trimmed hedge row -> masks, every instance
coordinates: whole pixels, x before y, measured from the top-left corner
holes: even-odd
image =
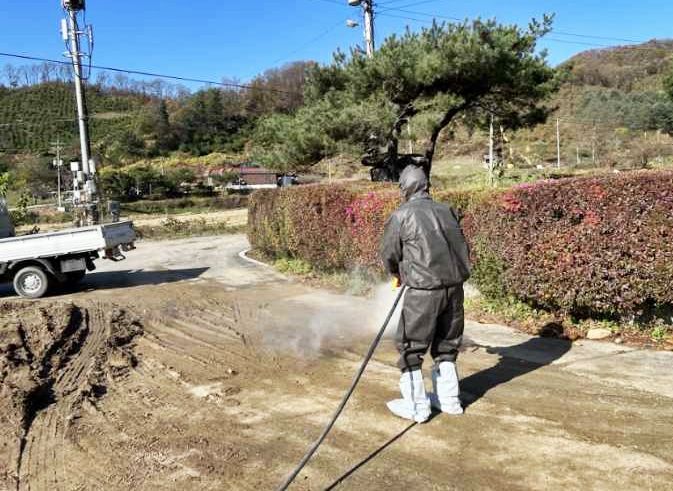
[[[474,262],[473,280],[484,294],[493,297],[513,296],[536,305],[573,314],[624,317],[650,313],[656,308],[673,305],[673,289],[670,285],[673,273],[673,171],[647,171],[591,178],[575,178],[521,185],[505,191],[455,192],[435,192],[435,199],[452,205],[464,215],[464,230],[471,245]],[[254,193],[250,200],[249,235],[253,246],[272,256],[301,258],[320,268],[335,269],[358,267],[379,268],[378,247],[386,217],[400,204],[398,190],[386,185],[341,186],[311,186]]]
[[[249,204],[248,232],[251,244],[257,249],[273,257],[284,257],[301,258],[322,269],[344,269],[368,262],[373,266],[375,262],[375,256],[366,257],[363,253],[368,242],[377,240],[378,230],[372,222],[372,228],[362,232],[356,232],[356,224],[366,225],[370,219],[384,219],[386,210],[381,209],[371,216],[365,217],[363,196],[369,196],[378,203],[383,189],[379,186],[332,186],[308,185],[295,188],[257,191],[251,197]]]
[[[218,210],[227,210],[241,208],[245,208],[248,204],[249,196],[237,195],[230,196],[202,197],[190,197],[161,200],[146,200],[122,203],[122,208],[124,212],[143,214],[152,214],[173,213],[185,210],[207,208]]]
[[[624,317],[652,313],[657,307],[673,305],[673,171],[651,172],[644,171],[604,177],[541,182],[518,186],[500,195],[498,199],[475,206],[465,219],[464,227],[473,244],[473,253],[479,266],[475,272],[479,283],[489,285],[492,295],[510,293],[523,300],[551,309],[559,309],[581,315],[601,314],[616,317]]]

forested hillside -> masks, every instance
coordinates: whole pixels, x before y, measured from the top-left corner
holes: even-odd
[[[64,143],[73,143],[76,137],[77,128],[74,95],[72,84],[56,81],[14,88],[0,87],[0,149],[10,153],[33,152],[42,152],[48,149],[53,142],[60,138]],[[96,140],[104,139],[110,134],[126,128],[132,128],[146,106],[151,102],[152,98],[135,92],[104,89],[95,85],[89,88],[87,95],[88,106],[92,114],[92,131]]]
[[[311,62],[297,62],[260,74],[245,89],[234,84],[194,91],[161,81],[135,81],[119,74],[99,73],[89,81],[88,96],[94,154],[104,166],[118,167],[163,156],[178,155],[186,161],[215,152],[224,152],[240,160],[263,157],[263,143],[267,140],[287,137],[287,121],[304,103],[304,89]],[[673,130],[673,85],[670,81],[673,41],[652,41],[642,45],[592,50],[577,55],[559,67],[561,87],[548,104],[556,109],[547,122],[532,129],[507,132],[500,134],[503,158],[512,166],[532,166],[556,161],[556,118],[562,137],[562,162],[573,165],[641,167],[673,159],[673,142],[669,135]],[[58,140],[65,144],[65,158],[75,158],[77,154],[77,129],[73,90],[66,68],[44,65],[17,67],[7,65],[0,73],[0,171],[9,170],[15,173],[14,185],[32,188],[53,186],[53,170],[49,169],[53,143]],[[481,159],[487,148],[487,135],[483,127],[466,128],[458,121],[441,135],[436,155],[443,159],[459,156]],[[321,159],[346,154],[346,161],[357,162],[362,155],[347,144],[333,146],[332,155],[312,151],[311,134],[297,133],[298,143],[290,160],[278,154],[266,155],[278,169],[313,165]],[[403,136],[402,146],[420,146],[424,143],[423,121],[412,122],[410,131]],[[312,122],[316,130],[321,123],[319,118]]]
[[[629,166],[640,167],[667,162],[673,158],[673,140],[669,137],[673,130],[673,92],[670,82],[673,66],[673,41],[652,41],[641,45],[590,50],[576,55],[559,67],[562,84],[560,90],[550,103],[558,109],[547,123],[532,130],[509,135],[509,152],[515,164],[549,162],[556,161],[556,127],[558,118],[562,147],[562,161],[566,164],[592,166]]]
[[[303,103],[302,93],[307,63],[298,62],[265,72],[243,88],[240,84],[223,82],[222,87],[213,87],[191,92],[184,87],[160,81],[135,81],[123,75],[110,76],[103,72],[89,82],[87,93],[87,104],[91,118],[93,149],[105,163],[126,163],[141,157],[151,157],[178,150],[195,155],[242,148],[244,141],[241,137],[255,119],[267,114],[291,112]],[[0,154],[46,153],[57,138],[76,149],[77,130],[74,88],[68,80],[68,74],[48,64],[33,66],[15,67],[8,64],[0,74]]]
[[[159,80],[137,81],[121,74],[111,75],[103,71],[90,80],[87,89],[87,106],[89,111],[93,153],[103,167],[121,167],[143,160],[178,154],[186,161],[216,152],[240,155],[249,141],[257,120],[265,115],[290,113],[303,104],[303,88],[307,67],[312,63],[298,62],[265,72],[244,87],[236,83],[223,82],[220,87],[210,87],[195,91]],[[55,185],[55,171],[50,166],[56,142],[61,142],[63,155],[66,160],[77,158],[79,145],[74,90],[68,71],[61,66],[43,64],[31,66],[6,66],[0,72],[0,172],[12,172],[11,187],[18,190],[29,189],[33,194],[43,195]]]

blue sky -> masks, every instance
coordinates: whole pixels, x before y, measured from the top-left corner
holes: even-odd
[[[227,78],[245,81],[265,69],[298,59],[329,60],[336,47],[346,48],[362,41],[362,30],[345,27],[346,18],[359,19],[359,9],[348,7],[345,0],[88,0],[88,21],[94,25],[96,34],[95,64],[214,80]],[[526,24],[529,19],[545,12],[556,13],[555,32],[543,45],[548,48],[551,62],[557,64],[577,52],[592,48],[589,44],[607,45],[624,44],[616,40],[573,36],[564,33],[635,40],[672,37],[673,2],[669,0],[569,0],[561,1],[507,0],[379,0],[377,23],[377,41],[394,32],[401,32],[407,25],[416,30],[431,20],[429,13],[453,18],[496,17],[499,21]],[[62,15],[59,0],[0,0],[0,51],[32,55],[49,58],[59,58],[64,48],[57,29]],[[0,66],[11,60],[0,57]]]

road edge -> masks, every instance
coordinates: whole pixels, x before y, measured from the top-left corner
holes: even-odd
[[[243,250],[238,253],[238,256],[243,260],[249,263],[259,266],[273,269],[271,265],[257,260],[249,257],[247,254],[253,249],[249,248]]]

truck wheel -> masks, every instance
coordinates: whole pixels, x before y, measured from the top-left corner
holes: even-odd
[[[19,270],[14,277],[14,288],[17,294],[21,297],[35,299],[40,298],[45,295],[49,288],[50,284],[49,276],[47,274],[42,268],[35,266],[30,266]]]

